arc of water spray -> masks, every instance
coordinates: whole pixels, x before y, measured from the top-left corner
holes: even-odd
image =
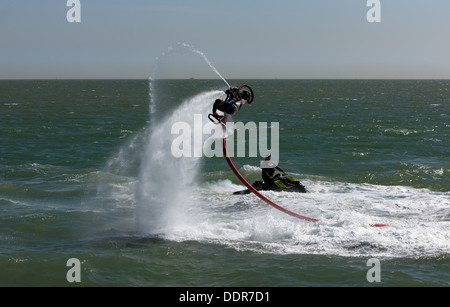
[[[229,89],[230,85],[214,66],[202,51],[199,50],[192,45],[185,43],[178,42],[174,45],[168,47],[166,51],[162,52],[160,56],[156,57],[155,61],[155,65],[152,74],[149,78],[149,85],[150,107],[150,113],[154,113],[155,109],[155,95],[153,85],[153,81],[159,69],[159,62],[160,58],[165,57],[163,56],[169,55],[175,52],[178,52],[184,49],[197,54],[201,56],[210,67],[226,84]]]
[[[225,79],[219,72],[212,64],[209,59],[208,59],[204,53],[197,49],[193,46],[185,43],[177,43],[184,47],[193,52],[199,54],[217,75],[227,84],[228,88],[230,88],[230,86],[228,82]]]

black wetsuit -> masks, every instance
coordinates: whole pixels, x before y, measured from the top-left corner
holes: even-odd
[[[232,115],[238,111],[240,107],[241,106],[237,106],[233,100],[229,100],[222,103],[222,104],[219,102],[218,101],[213,104],[213,114],[218,110],[219,110],[228,114]]]
[[[270,188],[274,183],[274,181],[272,177],[274,176],[275,170],[276,169],[283,173],[285,173],[280,167],[276,166],[277,167],[269,168],[262,168],[262,176],[264,183],[264,188]]]
[[[238,89],[236,88],[232,88],[224,92],[227,93],[227,97],[223,103],[220,103],[217,99],[213,105],[213,109],[212,113],[214,114],[218,110],[219,110],[225,113],[232,115],[239,111],[242,106],[242,101],[237,99],[238,95]]]

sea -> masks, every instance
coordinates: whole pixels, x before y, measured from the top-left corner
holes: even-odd
[[[174,288],[231,287],[235,289],[257,289],[314,287],[450,287],[450,80],[244,80],[200,79],[166,79],[151,78],[143,80],[0,80],[0,287],[125,287]],[[314,222],[288,215],[252,194],[233,195],[245,187],[230,168],[222,153],[222,125],[214,125],[207,117],[216,98],[224,98],[228,86],[250,85],[254,92],[254,101],[229,118],[225,135],[231,159],[240,174],[250,183],[261,179],[261,165],[266,149],[279,152],[279,167],[306,186],[307,193],[263,191],[263,195],[283,208],[319,220]]]

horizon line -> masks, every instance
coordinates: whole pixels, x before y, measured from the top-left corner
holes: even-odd
[[[450,80],[450,78],[230,78],[226,80],[409,80],[413,81],[414,80]],[[150,77],[147,78],[0,78],[0,81],[59,81],[74,81],[105,80],[131,80],[140,81],[153,79]],[[155,80],[191,80],[212,81],[214,80],[221,81],[220,79],[210,78],[155,78]]]

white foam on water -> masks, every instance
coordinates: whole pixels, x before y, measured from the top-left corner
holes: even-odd
[[[383,186],[315,181],[304,182],[310,190],[307,194],[283,192],[264,192],[265,195],[277,203],[295,212],[320,219],[320,222],[308,222],[291,217],[273,208],[252,195],[232,195],[232,191],[242,190],[242,186],[233,184],[228,180],[204,183],[195,197],[196,207],[192,207],[183,223],[177,225],[165,237],[172,240],[193,240],[223,244],[234,248],[261,252],[285,254],[316,254],[350,256],[397,257],[438,255],[448,253],[450,249],[450,235],[448,231],[450,224],[450,201],[448,194],[399,186]],[[389,227],[370,227],[376,223],[388,223]],[[227,195],[222,189],[229,191]]]

